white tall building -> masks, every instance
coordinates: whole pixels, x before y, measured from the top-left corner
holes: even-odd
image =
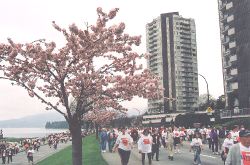
[[[166,13],[162,14],[151,22],[146,25],[146,35],[147,51],[150,55],[147,62],[150,70],[161,78],[161,84],[165,90],[164,91],[164,99],[160,98],[156,100],[148,100],[148,113],[152,114],[159,113],[165,113],[184,112],[196,110],[198,107],[198,99],[199,95],[198,90],[198,79],[197,60],[196,37],[195,23],[193,19],[187,19],[180,16],[178,12],[171,13]]]

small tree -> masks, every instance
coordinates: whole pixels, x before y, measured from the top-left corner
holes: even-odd
[[[142,65],[138,66],[136,62],[141,56],[133,50],[133,46],[139,46],[141,42],[141,36],[134,36],[124,33],[125,25],[123,22],[117,25],[108,26],[108,22],[116,16],[118,9],[116,8],[107,13],[103,12],[101,8],[97,8],[97,13],[98,17],[95,25],[89,26],[82,30],[74,24],[70,25],[68,30],[61,28],[53,21],[54,28],[64,35],[66,42],[64,46],[60,48],[56,48],[56,43],[43,40],[39,40],[25,44],[17,43],[8,38],[8,44],[0,43],[0,70],[3,73],[1,78],[12,81],[12,84],[25,88],[30,96],[40,99],[42,103],[47,104],[47,109],[53,109],[64,116],[69,125],[69,129],[72,135],[72,165],[82,165],[82,149],[81,126],[82,115],[88,112],[89,110],[110,109],[121,111],[127,111],[119,102],[126,100],[130,100],[135,96],[146,98],[155,98],[160,95],[156,93],[159,89],[158,79],[146,69],[142,70]],[[69,97],[74,97],[76,103],[74,108],[70,108]],[[104,62],[97,66],[96,61]]]
[[[209,104],[208,106],[207,99],[207,94],[203,94],[199,96],[199,105],[198,103],[199,107],[199,111],[204,111],[209,107],[211,107],[213,110],[215,107],[216,101],[210,94],[209,97]]]
[[[100,110],[98,111],[89,111],[89,112],[84,114],[83,116],[83,120],[85,121],[94,123],[95,127],[96,134],[96,138],[98,138],[99,128],[99,126],[103,127],[111,122],[111,120],[115,118],[118,113],[114,111],[106,110]]]

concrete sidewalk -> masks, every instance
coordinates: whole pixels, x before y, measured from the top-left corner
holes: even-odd
[[[111,153],[107,151],[106,153],[102,153],[102,155],[106,162],[110,165],[120,165],[121,163],[120,158],[118,152],[112,153]],[[141,155],[138,150],[137,145],[135,145],[131,151],[130,157],[128,165],[140,165],[142,164],[141,159]],[[153,160],[152,163],[152,165],[162,165],[166,163],[167,162],[157,162]],[[146,155],[146,158],[145,163],[148,164],[148,160]]]
[[[112,153],[110,153],[107,149],[107,152],[103,153],[102,154],[102,155],[104,159],[108,164],[109,165],[117,165],[121,164],[120,156],[119,156],[118,152]],[[141,164],[141,159],[137,159],[139,158],[135,155],[135,150],[137,149],[133,148],[131,152],[129,161],[128,165],[137,165]],[[139,153],[138,154],[139,156]]]
[[[155,158],[152,162],[152,165],[193,165],[193,152],[189,152],[189,142],[185,142],[183,147],[182,145],[181,149],[181,153],[175,154],[174,155],[174,161],[169,160],[168,157],[167,149],[165,148],[160,148],[160,153],[159,160],[161,161],[156,161]],[[201,157],[202,161],[202,165],[223,165],[223,163],[219,155],[212,155],[212,153],[208,148],[206,145],[204,151],[202,151]],[[107,152],[102,154],[103,157],[109,165],[119,165],[121,164],[119,155],[117,152],[113,153],[109,153],[107,149]],[[141,154],[139,154],[137,147],[137,145],[135,145],[131,152],[131,153],[128,165],[140,165],[142,164],[141,159]],[[148,165],[148,160],[146,157],[145,164]]]

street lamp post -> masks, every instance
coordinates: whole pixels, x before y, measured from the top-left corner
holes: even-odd
[[[136,117],[136,123],[137,121],[139,126],[140,122],[138,120],[138,115],[139,117],[140,120],[141,111],[139,109],[135,108],[134,108],[138,113],[138,114]]]
[[[201,76],[205,81],[207,86],[207,104],[209,108],[210,103],[209,96],[209,92],[208,83],[206,79],[203,75],[199,74],[197,75]]]
[[[171,101],[171,103],[177,100],[175,99],[177,98],[172,98],[164,97],[164,100],[168,101],[170,103]],[[172,112],[174,111],[172,106],[172,109],[169,110]]]

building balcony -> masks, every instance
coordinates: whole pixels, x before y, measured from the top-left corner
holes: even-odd
[[[224,23],[228,22],[227,21],[228,16],[226,15],[224,15],[224,16],[220,18],[220,22]]]
[[[231,63],[229,61],[228,63],[224,63],[223,66],[226,70],[227,69],[231,67]]]
[[[230,39],[228,38],[226,39],[224,39],[222,43],[224,45],[228,45],[230,41]]]
[[[220,5],[219,10],[221,10],[221,11],[226,9],[226,3],[224,3]]]
[[[230,82],[228,81],[232,82],[235,82],[237,79],[237,75],[233,75],[232,77],[232,75],[228,77],[227,76],[226,81]],[[234,90],[233,87],[232,89]]]
[[[229,26],[225,26],[227,27],[223,28],[222,33],[225,34],[226,34],[229,28]]]
[[[231,54],[230,50],[228,50],[223,53],[225,57],[226,56],[227,56]]]
[[[231,88],[227,87],[226,89],[226,93],[231,93],[235,91]]]
[[[221,119],[232,118],[239,118],[246,117],[250,117],[250,108],[243,108],[241,109],[237,109],[237,111],[235,110],[222,110],[220,113],[220,117]]]

